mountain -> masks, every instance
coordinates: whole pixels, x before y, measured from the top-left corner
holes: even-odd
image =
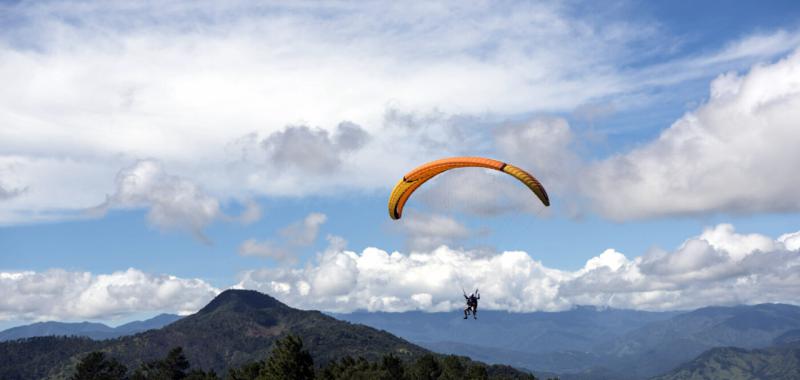
[[[596,352],[605,349],[604,366],[622,373],[630,374],[640,378],[645,378],[667,372],[680,365],[715,347],[736,347],[746,349],[764,348],[773,344],[775,339],[789,332],[800,328],[800,307],[782,304],[762,304],[750,306],[718,307],[708,307],[678,315],[665,321],[655,322],[626,334],[607,346],[597,348]]]
[[[603,364],[603,357],[595,352],[597,347],[607,345],[625,334],[655,322],[667,320],[681,313],[675,312],[650,312],[581,306],[566,311],[556,312],[514,313],[498,311],[480,311],[478,320],[464,320],[459,312],[439,313],[409,312],[397,313],[373,313],[361,312],[346,314],[333,314],[338,318],[383,329],[437,352],[467,356],[490,363],[503,363],[527,369],[562,373],[579,372]]]
[[[797,380],[800,376],[800,347],[777,347],[766,349],[756,349],[750,350],[731,347],[711,349],[693,360],[664,375],[656,377],[652,380],[711,380],[715,379],[734,380]]]
[[[0,379],[56,377],[69,372],[79,358],[88,351],[100,349],[133,369],[143,362],[163,358],[170,349],[180,346],[194,368],[212,369],[223,374],[227,369],[266,358],[275,340],[290,333],[299,336],[313,357],[317,366],[348,356],[377,360],[386,354],[393,354],[404,359],[416,359],[428,351],[386,332],[336,319],[316,311],[305,311],[292,308],[265,294],[244,290],[228,290],[223,292],[197,313],[183,318],[158,330],[151,330],[133,335],[105,341],[86,341],[79,338],[63,338],[50,345],[40,338],[0,343],[0,354],[7,353],[12,357],[0,357]],[[74,344],[86,345],[87,350],[73,349]],[[22,368],[33,368],[36,372],[20,372]],[[35,360],[39,365],[33,365],[29,360]]]
[[[102,339],[113,338],[114,329],[104,324],[100,323],[81,322],[79,323],[69,323],[49,321],[50,322],[40,322],[27,325],[14,327],[0,332],[0,341],[4,341],[39,336],[83,336],[95,339]]]
[[[478,320],[464,320],[460,312],[434,313],[414,312],[392,313],[375,313],[359,312],[347,314],[332,314],[337,318],[382,329],[414,342],[423,343],[448,342],[515,351],[542,353],[557,351],[590,351],[593,347],[653,322],[666,320],[680,313],[673,312],[647,312],[643,311],[597,308],[589,306],[580,306],[566,311],[554,312],[515,313],[500,311],[479,311]]]
[[[136,333],[153,329],[158,329],[170,324],[182,318],[181,316],[173,314],[160,314],[152,318],[142,321],[133,321],[116,327],[115,331],[126,334],[123,335],[131,335]]]
[[[444,313],[369,313],[335,314],[340,318],[386,330],[436,352],[463,355],[491,363],[503,363],[532,370],[560,373],[563,379],[644,379],[665,373],[715,347],[733,346],[748,349],[764,348],[777,343],[778,339],[788,342],[800,340],[800,307],[782,304],[762,304],[753,306],[708,307],[686,312],[651,313],[638,311],[580,307],[563,312],[541,313],[515,313],[480,311],[478,320],[463,320],[458,312]]]
[[[42,322],[21,326],[11,328],[6,330],[0,331],[0,342],[17,339],[41,336],[80,336],[95,339],[111,339],[126,335],[130,335],[147,330],[160,328],[173,322],[181,318],[180,316],[169,314],[162,314],[144,321],[135,321],[113,328],[101,323],[79,322],[81,323],[49,322]]]

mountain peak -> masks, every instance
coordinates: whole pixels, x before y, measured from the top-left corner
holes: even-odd
[[[252,290],[232,289],[228,289],[218,295],[208,304],[199,311],[198,314],[210,313],[217,310],[225,310],[240,311],[248,309],[290,309],[290,307],[282,303],[269,295]]]

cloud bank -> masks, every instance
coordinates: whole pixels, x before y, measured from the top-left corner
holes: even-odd
[[[460,287],[482,289],[482,308],[522,312],[564,310],[576,305],[591,305],[650,310],[682,310],[706,306],[776,302],[796,303],[800,285],[800,232],[790,233],[776,239],[757,234],[739,234],[731,225],[723,224],[704,230],[700,235],[690,238],[674,251],[655,250],[631,259],[613,249],[608,249],[587,261],[583,268],[576,271],[566,271],[550,268],[524,252],[514,251],[490,254],[459,250],[442,246],[432,250],[409,253],[387,252],[377,248],[368,248],[359,253],[345,250],[340,244],[321,253],[314,264],[298,269],[278,268],[244,272],[237,287],[256,289],[273,295],[293,306],[343,312],[358,310],[379,311],[446,311],[461,307]]]
[[[751,304],[769,302],[797,303],[800,292],[800,230],[773,238],[759,234],[739,234],[731,224],[721,224],[706,229],[671,251],[656,250],[631,258],[611,248],[590,259],[577,271],[565,271],[548,267],[525,252],[515,251],[492,253],[458,250],[443,246],[431,250],[408,253],[389,252],[373,247],[359,253],[346,250],[344,239],[329,235],[329,247],[302,268],[276,268],[245,271],[231,288],[255,289],[272,295],[294,307],[342,312],[359,310],[395,312],[412,310],[449,311],[462,307],[461,288],[480,288],[483,295],[481,308],[519,312],[564,310],[580,304],[646,310],[684,310],[713,305]],[[145,273],[133,268],[109,274],[96,274],[55,269],[42,272],[0,272],[0,291],[7,296],[0,300],[0,319],[33,320],[105,319],[148,311],[191,313],[202,307],[220,291],[203,280]]]
[[[38,320],[68,320],[105,319],[144,312],[171,312],[183,314],[195,312],[221,291],[200,279],[186,279],[168,275],[149,274],[132,268],[127,270],[104,274],[94,274],[87,272],[71,272],[59,269],[54,269],[42,272],[0,272],[0,292],[4,295],[0,303],[0,319]]]

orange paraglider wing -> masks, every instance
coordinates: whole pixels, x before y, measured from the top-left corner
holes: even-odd
[[[392,219],[397,219],[401,217],[404,205],[414,191],[425,182],[439,174],[448,170],[465,167],[479,167],[492,169],[504,172],[514,177],[526,185],[542,202],[546,207],[550,204],[548,196],[544,188],[538,180],[526,171],[515,166],[496,160],[480,157],[454,157],[434,161],[421,165],[405,175],[396,185],[390,195],[388,206],[389,214]]]

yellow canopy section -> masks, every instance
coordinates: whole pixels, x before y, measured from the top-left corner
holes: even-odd
[[[389,214],[392,219],[397,219],[401,217],[404,205],[414,191],[425,182],[439,174],[448,170],[463,167],[479,167],[492,169],[504,172],[516,178],[527,186],[542,202],[546,207],[550,204],[548,196],[544,188],[538,180],[527,172],[515,166],[496,160],[480,157],[454,157],[434,161],[421,165],[405,175],[397,184],[391,192],[388,205]]]

